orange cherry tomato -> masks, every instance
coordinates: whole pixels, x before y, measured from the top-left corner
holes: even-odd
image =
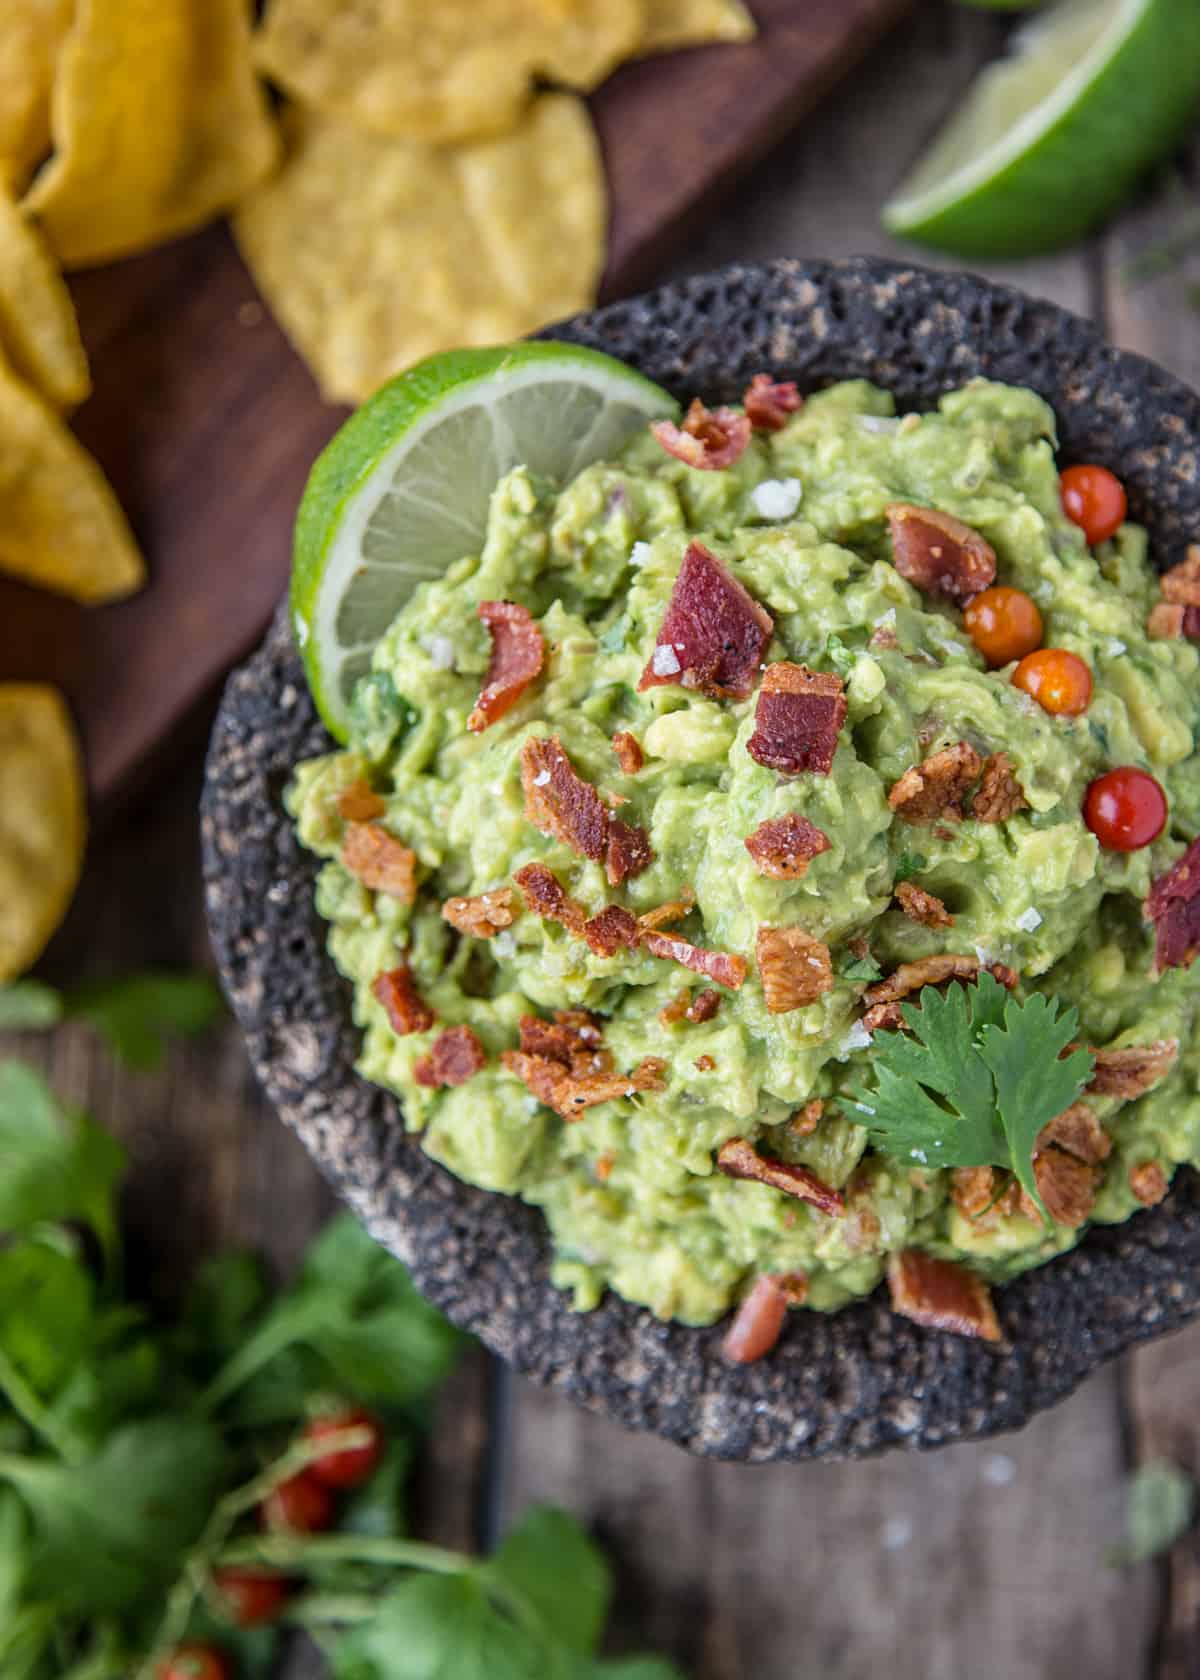
[[[1127,852],[1139,849],[1153,842],[1164,829],[1168,811],[1167,799],[1159,782],[1147,772],[1135,767],[1118,767],[1095,779],[1087,789],[1084,801],[1084,821],[1105,849]]]
[[[977,648],[990,667],[995,668],[1021,658],[1041,646],[1043,631],[1041,613],[1031,597],[1020,589],[1004,586],[993,586],[976,595],[964,609],[965,625]]]
[[[1060,476],[1060,490],[1063,509],[1067,517],[1083,530],[1089,544],[1095,545],[1113,536],[1125,519],[1127,511],[1126,493],[1120,481],[1104,467],[1090,465],[1080,465],[1067,468]]]
[[[1086,662],[1069,651],[1053,648],[1043,648],[1029,654],[1020,661],[1012,677],[1013,684],[1027,693],[1052,715],[1077,716],[1086,711],[1092,695],[1092,674]]]

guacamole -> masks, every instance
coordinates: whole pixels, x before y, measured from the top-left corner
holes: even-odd
[[[300,765],[287,799],[303,843],[324,859],[315,893],[334,961],[353,986],[364,1077],[394,1092],[428,1153],[466,1181],[541,1207],[554,1240],[554,1279],[586,1310],[609,1288],[663,1318],[705,1325],[727,1312],[763,1273],[801,1279],[808,1308],[832,1310],[876,1288],[892,1256],[916,1248],[999,1282],[1075,1244],[1088,1220],[1124,1220],[1200,1148],[1195,980],[1182,965],[1157,972],[1146,896],[1200,831],[1197,647],[1146,632],[1158,591],[1143,530],[1129,523],[1093,550],[1061,508],[1053,412],[1031,391],[978,381],[944,397],[935,412],[897,416],[889,393],[857,380],[825,389],[750,441],[724,470],[703,470],[674,457],[648,430],[562,486],[514,470],[495,489],[484,547],[417,589],[384,635],[356,695],[351,747]],[[997,1174],[983,1187],[871,1146],[850,1093],[871,1075],[870,989],[904,965],[949,952],[993,969],[1024,998],[1040,990],[1076,1007],[1087,1046],[1172,1046],[1145,1090],[1109,1078],[1084,1096],[1104,1136],[1089,1166],[1086,1216],[1046,1221]],[[887,510],[901,503],[960,519],[994,551],[996,583],[1023,590],[1041,610],[1044,645],[1082,658],[1094,684],[1085,711],[1057,716],[1013,681],[1012,663],[989,670],[952,595],[917,587],[898,571]],[[685,686],[655,648],[691,544],[699,542],[769,618],[769,640],[745,698],[734,683]],[[524,1019],[589,1010],[619,1091],[564,1118],[528,1071]],[[628,872],[534,819],[528,767],[553,741],[617,823],[643,833],[649,849]],[[838,701],[828,769],[778,769],[751,744],[767,671],[784,663]],[[1116,765],[1147,770],[1165,792],[1170,814],[1160,837],[1131,851],[1105,849],[1082,815],[1089,784]],[[908,820],[894,789],[938,753],[965,751],[975,764],[1001,762],[1017,797],[980,821],[970,794],[923,820]],[[504,715],[468,729],[493,659],[492,632],[477,608],[505,601],[523,607],[542,635],[545,662]],[[617,905],[635,919],[669,905],[661,921],[668,938],[737,959],[743,983],[706,979],[642,936],[599,950],[578,923]],[[792,929],[817,979],[798,1005],[769,1000],[763,929]],[[839,1193],[840,1209],[716,1167],[721,1146],[743,1147]],[[363,818],[381,846],[389,836],[414,854],[409,890],[391,888],[346,849]],[[745,842],[772,819],[796,819],[780,831],[821,837],[766,869]],[[533,863],[550,872],[569,904],[557,918],[513,879]],[[432,1046],[454,1027],[474,1050],[452,1078],[430,1073]],[[398,1013],[380,980],[399,971],[421,1008]],[[442,910],[451,899],[479,901],[453,926]]]

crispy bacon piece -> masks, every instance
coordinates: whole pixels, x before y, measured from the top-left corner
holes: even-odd
[[[719,1010],[722,994],[707,988],[698,992],[685,1011],[685,1019],[694,1024],[701,1024],[713,1018]]]
[[[749,1364],[759,1360],[772,1350],[777,1343],[786,1318],[789,1297],[777,1276],[765,1274],[758,1277],[738,1307],[722,1343],[722,1355],[732,1363]]]
[[[961,741],[929,756],[920,765],[909,767],[893,785],[888,796],[889,806],[900,818],[912,824],[925,824],[940,821],[958,822],[962,818],[964,797],[983,771],[983,759],[968,742]]]
[[[613,957],[621,948],[635,949],[639,943],[641,932],[637,918],[626,909],[616,905],[608,907],[584,923],[583,936],[590,949],[601,957]]]
[[[1090,1215],[1095,1201],[1097,1185],[1097,1173],[1094,1167],[1055,1146],[1039,1149],[1034,1158],[1033,1169],[1038,1192],[1050,1217],[1057,1224],[1074,1229],[1084,1224]],[[1026,1196],[1022,1202],[1022,1210],[1037,1218],[1036,1206]]]
[[[379,891],[410,905],[416,900],[415,870],[416,854],[377,823],[352,821],[346,825],[341,852],[341,861],[348,871],[371,890]]]
[[[581,1074],[565,1070],[559,1060],[519,1051],[505,1051],[500,1059],[504,1067],[518,1076],[541,1102],[556,1110],[564,1120],[577,1120],[590,1106],[647,1091],[662,1091],[665,1087],[664,1074],[668,1064],[661,1058],[647,1057],[628,1073],[601,1071]]]
[[[904,914],[912,920],[932,928],[947,928],[953,926],[955,919],[940,898],[915,885],[912,881],[907,880],[896,883],[895,896]]]
[[[961,1265],[934,1257],[915,1249],[908,1249],[894,1255],[888,1265],[888,1282],[893,1310],[923,1326],[995,1342],[1000,1340],[1001,1335],[990,1291],[982,1279]]]
[[[726,406],[711,411],[696,397],[690,405],[681,427],[666,419],[650,424],[651,433],[666,451],[692,468],[703,470],[723,470],[735,463],[748,445],[752,430],[751,420]]]
[[[1172,639],[1185,638],[1192,641],[1200,641],[1200,606],[1159,600],[1152,608],[1147,621],[1147,633],[1153,639]]]
[[[630,731],[618,731],[612,738],[612,747],[623,772],[630,775],[635,774],[643,768],[645,761],[643,749],[635,736]]]
[[[540,630],[525,607],[509,601],[485,601],[478,604],[477,613],[491,635],[491,654],[484,684],[466,725],[470,731],[480,732],[502,717],[514,707],[528,687],[541,673],[545,657],[545,642]]]
[[[470,937],[490,939],[498,932],[511,926],[514,918],[512,889],[501,887],[472,897],[451,897],[444,902],[441,909],[442,917],[459,932]]]
[[[614,885],[645,870],[654,857],[644,830],[613,818],[596,789],[578,775],[557,736],[548,738],[531,738],[522,749],[521,768],[526,817],[542,832],[562,841],[577,853],[593,861],[604,861],[608,880]]]
[[[755,729],[747,743],[747,752],[760,764],[790,776],[807,772],[823,775],[830,774],[840,732],[846,719],[846,707],[842,679],[834,673],[814,673],[803,665],[781,660],[767,667],[755,710]]]
[[[771,1013],[785,1013],[810,1004],[833,986],[832,961],[828,946],[798,926],[771,927],[759,925],[756,936],[756,956],[767,1008]]]
[[[1159,580],[1160,593],[1165,601],[1190,607],[1200,607],[1200,544],[1189,545],[1184,560],[1162,574]]]
[[[1194,840],[1179,860],[1153,883],[1144,907],[1145,917],[1156,925],[1156,966],[1159,971],[1168,967],[1189,967],[1200,949],[1200,838]]]
[[[1045,1125],[1037,1138],[1035,1154],[1054,1146],[1083,1162],[1092,1165],[1099,1164],[1111,1154],[1112,1143],[1092,1108],[1080,1101],[1076,1101]]]
[[[730,989],[738,989],[744,982],[747,972],[745,960],[739,956],[698,947],[677,936],[650,931],[642,934],[642,945],[653,955],[662,959],[673,961]]]
[[[1129,1170],[1128,1181],[1131,1189],[1138,1201],[1147,1206],[1155,1205],[1165,1198],[1169,1185],[1167,1177],[1161,1166],[1152,1160],[1133,1165]]]
[[[429,1053],[418,1060],[413,1069],[414,1078],[418,1084],[432,1088],[461,1086],[486,1065],[486,1056],[482,1045],[470,1025],[460,1025],[445,1030],[434,1041]]]
[[[892,540],[894,565],[899,573],[923,592],[964,603],[993,583],[996,573],[996,557],[993,548],[976,530],[950,514],[905,503],[894,503],[885,508]]]
[[[600,1183],[607,1183],[611,1175],[617,1159],[612,1151],[604,1151],[596,1160],[593,1167],[594,1175]]]
[[[802,1137],[812,1135],[816,1130],[824,1112],[825,1104],[821,1098],[811,1100],[801,1109],[791,1116],[788,1122],[788,1128],[794,1135]]]
[[[653,860],[654,856],[647,834],[642,827],[630,825],[619,819],[610,818],[605,863],[607,880],[614,886],[643,872]]]
[[[802,408],[803,400],[794,381],[774,382],[768,374],[758,373],[753,378],[743,397],[743,407],[753,429],[778,431],[786,425],[790,415]]]
[[[745,1138],[735,1137],[722,1144],[717,1152],[717,1166],[721,1172],[733,1178],[756,1181],[808,1202],[826,1214],[836,1217],[844,1212],[845,1202],[841,1192],[828,1185],[809,1169],[760,1155],[751,1142]]]
[[[530,863],[515,872],[513,879],[520,890],[529,909],[543,919],[558,921],[573,935],[581,938],[587,919],[586,912],[566,891],[550,869],[539,863]]]
[[[673,683],[718,698],[744,699],[750,695],[773,630],[773,620],[715,555],[695,540],[687,547],[658,635],[654,651],[639,680],[638,691]]]
[[[655,907],[639,916],[639,923],[644,931],[656,931],[663,926],[669,926],[682,919],[693,909],[695,901],[691,889],[685,887],[681,898]]]
[[[392,1029],[400,1036],[428,1030],[434,1023],[434,1013],[416,991],[411,969],[405,964],[401,964],[391,970],[380,973],[373,982],[372,993],[384,1008]]]
[[[968,983],[978,975],[981,966],[977,957],[960,954],[938,954],[902,964],[890,975],[868,988],[863,995],[868,1008],[861,1022],[869,1032],[904,1025],[899,1002],[928,985],[940,985],[956,980]],[[1016,987],[1017,977],[1011,969],[1002,964],[988,964],[988,971],[1010,991]]]
[[[1177,1039],[1155,1041],[1146,1045],[1131,1045],[1119,1048],[1093,1049],[1095,1064],[1087,1089],[1100,1095],[1117,1097],[1126,1100],[1138,1097],[1160,1082],[1170,1071],[1178,1057],[1179,1043]]]
[[[988,757],[983,764],[982,774],[971,804],[970,817],[977,822],[997,823],[1004,822],[1028,805],[1022,788],[1015,774],[1008,754],[1003,752]]]
[[[520,1017],[520,1051],[529,1055],[558,1062],[562,1068],[577,1075],[612,1071],[611,1056],[604,1046],[600,1020],[585,1009],[556,1011],[553,1022],[531,1015]]]
[[[992,1206],[995,1194],[995,1171],[990,1165],[957,1168],[952,1171],[951,1198],[957,1208],[967,1217],[975,1220]]]
[[[797,879],[804,876],[812,858],[831,849],[828,837],[804,816],[796,813],[764,820],[743,842],[759,873],[775,879]]]
[[[385,813],[386,803],[380,795],[373,790],[364,778],[360,778],[340,793],[337,800],[338,815],[347,823],[367,823]]]
[[[705,1054],[695,1060],[694,1065],[698,1071],[705,1072],[711,1071],[716,1068],[716,1063],[714,1059],[711,1055]]]
[[[868,648],[874,651],[896,649],[899,645],[899,639],[893,623],[880,622],[873,630],[868,640]]]

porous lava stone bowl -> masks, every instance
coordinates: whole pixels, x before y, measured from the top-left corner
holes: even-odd
[[[404,1130],[396,1101],[355,1074],[359,1036],[350,1019],[349,990],[324,952],[324,930],[312,907],[315,861],[296,844],[280,798],[295,762],[327,749],[282,612],[264,645],[228,682],[212,741],[202,813],[208,914],[224,982],[266,1094],[370,1232],[405,1261],[426,1296],[518,1370],[626,1426],[654,1431],[698,1453],[748,1461],[864,1455],[897,1444],[928,1448],[1013,1428],[1071,1391],[1092,1369],[1130,1345],[1182,1325],[1200,1310],[1200,1207],[1194,1174],[1181,1171],[1166,1202],[1118,1227],[1093,1229],[1076,1249],[997,1292],[1004,1343],[996,1347],[919,1327],[889,1310],[885,1292],[834,1315],[794,1312],[774,1353],[755,1365],[733,1368],[720,1357],[722,1326],[699,1330],[662,1322],[611,1295],[593,1314],[577,1315],[551,1283],[543,1217],[513,1199],[468,1187],[430,1159]],[[1092,325],[1055,306],[972,276],[859,259],[726,268],[576,317],[544,335],[600,348],[630,363],[683,398],[735,401],[755,371],[798,381],[804,390],[859,375],[893,391],[903,408],[923,408],[975,375],[1035,388],[1057,412],[1063,459],[1103,462],[1126,483],[1133,516],[1148,525],[1159,565],[1174,563],[1200,531],[1200,398],[1156,366],[1106,345]]]

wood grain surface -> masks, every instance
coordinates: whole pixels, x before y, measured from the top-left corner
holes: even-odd
[[[0,578],[0,679],[38,676],[64,687],[81,722],[93,800],[100,806],[152,774],[157,757],[224,673],[259,637],[287,582],[292,519],[309,467],[346,412],[322,402],[309,375],[263,307],[223,225],[142,256],[72,278],[72,284],[93,369],[95,394],[77,416],[76,429],[107,469],[145,549],[152,574],[147,589],[127,603],[89,612]],[[714,202],[853,65],[912,0],[750,0],[761,27],[755,42],[657,56],[619,71],[594,97],[612,199],[612,239],[603,292],[610,297],[634,290]]]
[[[613,1649],[657,1645],[697,1680],[1009,1680],[1196,1680],[1200,1673],[1200,1544],[1190,1535],[1162,1562],[1114,1573],[1103,1558],[1119,1527],[1123,1477],[1135,1463],[1163,1454],[1200,1473],[1200,1326],[1122,1360],[1018,1436],[922,1457],[896,1455],[861,1464],[752,1468],[695,1461],[662,1442],[630,1436],[474,1359],[448,1392],[422,1473],[421,1532],[454,1544],[490,1537],[529,1497],[549,1498],[576,1511],[609,1544],[619,1571]],[[174,1051],[161,1074],[137,1077],[117,1073],[81,1027],[16,1043],[50,1067],[57,1085],[125,1137],[134,1159],[128,1206],[143,1289],[168,1295],[200,1253],[229,1240],[258,1242],[285,1268],[330,1207],[313,1168],[256,1096],[233,1028]],[[767,163],[687,253],[691,269],[731,258],[899,251],[878,232],[878,204],[998,38],[996,19],[929,2],[880,49],[852,85]],[[202,952],[195,834],[196,760],[122,816],[92,856],[84,892],[46,967],[49,977],[195,959]],[[1152,194],[1091,245],[1051,261],[995,268],[995,274],[1098,317],[1116,337],[1200,384],[1200,319],[1186,303],[1200,266],[1134,288],[1126,265],[1170,220],[1170,196]],[[288,1680],[325,1674],[311,1653],[297,1652]],[[1194,193],[1200,186],[1200,139],[1180,166]],[[241,326],[252,345],[263,324]]]

